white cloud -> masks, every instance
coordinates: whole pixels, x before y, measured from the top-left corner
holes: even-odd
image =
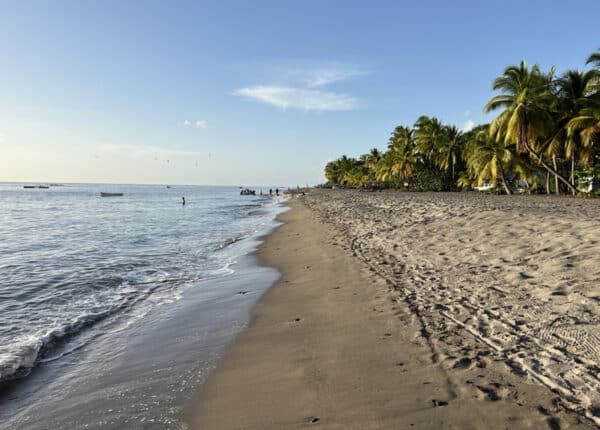
[[[357,99],[349,95],[312,89],[280,86],[255,86],[238,89],[234,94],[252,99],[276,106],[284,109],[289,108],[293,108],[305,110],[328,111],[344,111],[356,109],[359,104]]]
[[[356,109],[360,106],[358,98],[341,92],[327,91],[324,87],[361,76],[368,72],[355,66],[332,62],[323,62],[319,63],[309,62],[297,63],[289,63],[273,67],[279,76],[276,82],[265,85],[255,85],[238,89],[233,94],[255,100],[285,109],[289,108],[314,111],[344,111]]]
[[[341,81],[351,79],[364,74],[364,72],[354,68],[345,68],[337,66],[339,67],[327,67],[315,68],[307,70],[292,70],[287,74],[296,79],[306,87],[309,88],[315,88],[335,83]]]
[[[178,122],[178,125],[186,127],[194,125],[195,127],[199,128],[204,129],[208,127],[208,120],[201,119],[193,122],[187,119],[182,121]]]
[[[470,119],[468,119],[463,126],[462,129],[463,132],[467,132],[472,130],[475,125],[474,121]]]

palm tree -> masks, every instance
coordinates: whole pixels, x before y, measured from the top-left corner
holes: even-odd
[[[395,128],[388,141],[388,150],[395,146],[400,145],[406,145],[410,146],[414,144],[414,134],[412,129],[408,127],[400,125]]]
[[[339,168],[338,164],[335,161],[331,161],[326,164],[325,169],[325,176],[329,184],[338,184],[340,175]]]
[[[416,155],[412,128],[399,125],[395,128],[388,141],[388,149],[382,156],[377,164],[375,178],[380,181],[390,181],[396,179],[406,181],[412,176],[416,169],[418,160]]]
[[[418,160],[411,143],[399,141],[387,151],[381,159],[378,165],[376,178],[379,180],[386,181],[395,178],[405,181],[409,180],[417,168]]]
[[[377,164],[383,155],[380,150],[376,148],[372,148],[369,152],[370,153],[366,154],[364,158],[365,166],[372,170],[376,168]]]
[[[580,131],[569,126],[571,120],[579,115],[581,109],[589,102],[588,98],[592,92],[592,88],[594,84],[595,77],[592,71],[584,72],[576,70],[567,70],[556,82],[557,96],[558,100],[556,121],[558,130],[553,140],[549,146],[556,156],[557,151],[563,150],[567,159],[571,161],[569,181],[575,185],[575,169],[577,158],[584,159],[589,158],[589,151],[586,151],[582,144]]]
[[[459,180],[459,185],[466,185],[472,182],[482,185],[485,181],[496,185],[499,180],[507,194],[513,194],[507,182],[506,177],[509,171],[517,173],[524,177],[528,174],[526,165],[518,156],[513,149],[514,144],[507,144],[504,139],[496,139],[490,135],[488,130],[482,129],[473,135],[468,144],[467,175],[463,175]]]
[[[594,147],[600,146],[600,93],[587,98],[583,103],[583,106],[576,116],[570,120],[567,126],[569,134],[573,136],[577,136],[581,141],[582,153],[582,159],[586,164],[592,159],[595,152]]]
[[[451,179],[453,183],[455,179],[455,171],[456,165],[462,151],[463,141],[463,132],[453,125],[454,126],[444,126],[443,130],[444,134],[443,138],[438,139],[436,148],[436,163],[440,169],[451,172]]]
[[[444,127],[440,120],[434,117],[430,117],[423,115],[417,119],[414,127],[415,129],[414,134],[416,146],[421,154],[423,154],[426,159],[431,160],[437,147],[441,145],[443,140],[447,138]]]
[[[600,49],[597,50],[597,51],[591,54],[588,58],[586,62],[586,64],[590,64],[594,65],[597,69],[600,69]]]
[[[325,168],[325,175],[328,180],[330,184],[337,184],[344,185],[348,182],[344,180],[347,173],[355,169],[359,161],[353,158],[350,158],[345,155],[335,160],[328,163]]]
[[[552,131],[554,124],[551,112],[556,101],[551,91],[553,70],[548,74],[543,74],[536,64],[530,68],[523,60],[519,66],[509,66],[500,77],[496,78],[493,84],[493,89],[502,92],[489,100],[484,109],[486,113],[499,109],[505,109],[490,123],[490,133],[498,140],[502,138],[507,146],[514,142],[518,152],[526,152],[550,173],[554,175],[569,188],[572,192],[576,193],[576,187],[559,173],[556,169],[551,168],[544,160],[542,154],[536,148],[541,141],[546,142],[549,137],[553,138]]]

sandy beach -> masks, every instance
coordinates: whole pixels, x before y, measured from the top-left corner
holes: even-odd
[[[543,429],[592,428],[600,424],[600,385],[598,374],[600,347],[599,279],[600,231],[596,222],[600,213],[600,201],[528,196],[489,196],[473,194],[364,193],[351,191],[311,191],[308,195],[294,198],[291,210],[280,217],[285,224],[267,239],[259,252],[266,264],[280,269],[282,279],[262,297],[253,312],[253,321],[228,350],[215,372],[209,377],[190,419],[193,429],[271,429],[316,427],[333,429],[434,428],[538,428]]]

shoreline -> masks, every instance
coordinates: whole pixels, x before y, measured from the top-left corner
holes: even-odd
[[[199,190],[185,210],[160,196],[151,205],[159,212],[164,201],[167,214],[177,221],[165,224],[179,225],[186,234],[181,243],[163,231],[167,246],[161,246],[161,255],[155,260],[150,254],[141,270],[131,265],[104,264],[97,279],[88,283],[100,287],[122,285],[116,292],[126,289],[128,306],[118,308],[95,323],[78,327],[61,344],[60,339],[36,362],[27,376],[11,380],[0,388],[0,429],[14,429],[107,427],[135,429],[148,428],[181,428],[188,404],[227,346],[246,325],[252,308],[258,299],[279,277],[278,271],[260,264],[254,252],[276,225],[274,218],[281,210],[277,201],[240,198],[236,188],[232,199],[230,190],[221,191]],[[206,236],[214,243],[205,243],[195,233],[202,235],[212,224],[221,230]],[[109,275],[114,284],[101,283]],[[159,270],[167,265],[171,256],[174,262],[163,271]],[[214,199],[214,192],[223,195],[223,199]],[[219,214],[221,206],[230,218]],[[151,197],[158,194],[155,189],[150,189]],[[168,245],[177,242],[172,253]],[[152,219],[164,219],[153,213]],[[184,253],[186,244],[192,249]],[[227,219],[227,226],[218,225]]]
[[[354,255],[340,233],[317,219],[317,214],[300,199],[294,198],[288,203],[291,209],[277,217],[284,223],[268,236],[257,252],[259,261],[279,270],[281,277],[260,299],[253,309],[249,325],[236,337],[202,387],[194,409],[190,408],[189,421],[191,429],[281,429],[316,425],[327,428],[480,428],[484,427],[539,428],[591,428],[573,414],[564,412],[556,403],[556,395],[544,388],[507,371],[501,364],[492,361],[485,367],[456,368],[456,372],[471,372],[474,380],[464,383],[436,359],[429,335],[424,335],[422,323],[413,311],[385,281]]]

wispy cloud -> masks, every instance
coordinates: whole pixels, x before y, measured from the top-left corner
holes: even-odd
[[[321,63],[287,64],[273,67],[278,76],[274,83],[249,86],[237,90],[232,94],[265,103],[284,109],[297,109],[309,111],[345,111],[357,109],[361,104],[358,98],[348,94],[323,88],[339,82],[349,80],[367,74],[364,70],[353,66],[332,62]]]
[[[198,128],[204,129],[208,127],[208,120],[203,119],[197,120],[193,122],[187,119],[182,121],[178,122],[178,125],[186,127],[194,125],[197,129]]]
[[[347,68],[336,66],[330,66],[328,67],[321,67],[310,69],[294,69],[289,71],[288,74],[299,82],[304,86],[308,88],[315,88],[358,77],[366,73],[356,68]]]
[[[358,99],[348,95],[312,89],[280,86],[254,86],[239,89],[234,94],[266,103],[285,109],[289,108],[293,108],[305,110],[328,111],[344,111],[356,109],[359,104]]]
[[[468,119],[463,126],[462,129],[463,132],[467,132],[472,130],[474,128],[475,124],[473,120],[469,119]]]

